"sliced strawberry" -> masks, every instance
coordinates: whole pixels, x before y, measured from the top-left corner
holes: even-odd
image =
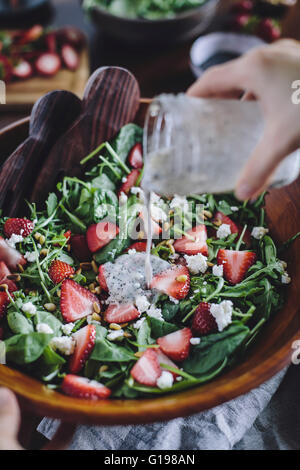
[[[11,273],[6,264],[2,261],[0,261],[0,285],[5,284],[7,284],[9,292],[15,292],[17,289],[15,282],[7,278],[7,276],[11,275]]]
[[[22,266],[26,264],[26,260],[22,254],[18,251],[15,249],[9,246],[1,236],[0,239],[0,260],[5,262],[5,263],[9,268],[13,270],[17,270],[18,268],[18,264]]]
[[[111,394],[111,390],[105,386],[93,380],[90,380],[86,378],[77,376],[72,374],[67,374],[64,378],[62,385],[62,391],[67,395],[77,398],[83,398],[91,400],[96,400],[108,398]]]
[[[99,222],[98,224],[94,224],[89,227],[86,234],[86,238],[88,247],[91,252],[94,253],[98,251],[106,245],[113,239],[117,236],[119,232],[119,228],[114,224],[110,222]]]
[[[63,317],[66,322],[72,322],[91,314],[94,312],[93,304],[96,303],[100,306],[98,298],[87,289],[81,286],[73,280],[68,279],[64,280],[61,286],[60,308]]]
[[[163,364],[167,365],[176,369],[178,369],[177,365],[160,350],[162,349],[155,349],[156,355],[157,353],[159,363],[162,369],[163,370],[167,370],[169,369],[165,369],[162,365]],[[179,375],[174,372],[171,372],[174,378],[175,378]]]
[[[4,227],[4,232],[7,238],[10,238],[13,234],[17,235],[21,235],[24,239],[26,237],[33,231],[34,227],[34,223],[31,221],[27,219],[19,218],[10,218],[5,222]]]
[[[152,230],[152,235],[155,236],[159,235],[162,231],[162,229],[160,225],[152,219],[151,218]],[[147,232],[147,217],[146,217],[144,212],[140,212],[139,217],[143,222],[145,232]]]
[[[186,297],[189,291],[190,285],[190,277],[188,268],[186,266],[178,265],[154,276],[151,282],[150,287],[173,298],[180,300]]]
[[[108,290],[108,288],[105,275],[105,265],[100,265],[99,268],[99,273],[97,278],[98,282],[103,290],[107,292]]]
[[[256,255],[254,252],[219,249],[218,253],[217,258],[218,265],[223,265],[224,278],[232,284],[237,284],[242,281],[245,277],[249,268],[255,263],[256,259]]]
[[[214,222],[218,221],[222,223],[222,224],[226,224],[230,226],[231,234],[238,233],[238,237],[242,234],[243,229],[244,227],[238,223],[234,222],[227,216],[221,212],[217,212],[215,215]],[[246,229],[243,239],[243,240],[247,246],[251,246],[251,235],[250,231]],[[236,240],[237,241],[238,238]]]
[[[190,340],[192,337],[192,331],[188,328],[184,328],[184,329],[176,331],[165,336],[157,339],[157,343],[158,343],[161,349],[168,357],[177,362],[180,362],[184,360],[188,357],[190,349]]]
[[[33,69],[31,65],[28,61],[24,60],[23,60],[17,64],[13,69],[13,76],[20,79],[26,79],[31,77],[33,73]]]
[[[0,53],[0,78],[2,81],[3,79],[5,83],[9,83],[12,77],[12,72],[13,68],[10,62],[6,56]]]
[[[140,175],[140,170],[136,169],[133,169],[129,175],[127,175],[126,180],[121,186],[118,192],[119,197],[120,196],[122,192],[126,194],[127,194],[130,192],[131,188],[135,186],[136,182]]]
[[[64,63],[67,68],[73,71],[77,69],[79,65],[79,56],[77,52],[73,47],[68,44],[64,44],[62,47],[61,52],[61,56]]]
[[[88,247],[85,235],[80,234],[76,234],[71,236],[71,249],[74,254],[78,259],[81,262],[88,261],[90,260],[92,255]]]
[[[68,241],[69,241],[72,235],[72,234],[71,230],[67,230],[63,235],[67,240]]]
[[[25,30],[21,36],[21,37],[18,42],[21,45],[27,44],[27,43],[36,41],[43,33],[43,27],[40,25],[34,25],[33,27],[27,30]]]
[[[35,64],[36,69],[39,74],[46,77],[50,77],[53,76],[60,70],[61,66],[61,60],[59,56],[55,53],[52,53],[48,52],[46,53],[42,53],[36,61]]]
[[[148,348],[143,354],[133,367],[130,372],[131,376],[133,377],[135,381],[143,385],[155,387],[157,382],[157,379],[161,376],[162,370],[159,364],[159,360],[156,352],[152,349]]]
[[[199,253],[205,255],[206,257],[208,253],[208,249],[206,241],[207,239],[207,231],[205,225],[199,225],[187,231],[188,237],[184,236],[184,237],[175,241],[174,246],[175,251],[189,255],[195,255]],[[194,239],[190,239],[191,236]]]
[[[4,291],[0,291],[0,319],[5,315],[7,306],[9,305],[10,301],[10,300],[6,292]]]
[[[58,260],[53,260],[50,266],[49,271],[48,273],[50,278],[54,284],[58,284],[75,273],[75,271],[72,266],[62,261]]]
[[[76,343],[74,352],[70,358],[69,365],[69,369],[71,373],[78,373],[83,367],[85,363],[89,357],[94,347],[96,339],[96,327],[91,324],[80,329],[72,335]]]
[[[136,143],[129,152],[128,161],[131,167],[135,169],[141,169],[143,166],[143,153],[142,144],[140,143]]]
[[[126,251],[133,250],[135,250],[137,252],[146,252],[147,244],[147,242],[140,241],[142,242],[136,242],[131,245]]]
[[[217,324],[213,316],[210,311],[210,304],[205,302],[201,302],[197,308],[194,314],[192,325],[192,329],[193,333],[201,335],[207,335],[216,331],[217,331]]]
[[[107,309],[105,313],[105,321],[109,323],[125,323],[135,319],[139,317],[140,315],[139,311],[131,304],[111,304]]]

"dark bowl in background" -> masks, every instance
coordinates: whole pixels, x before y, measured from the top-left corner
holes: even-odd
[[[109,36],[115,39],[134,45],[159,45],[178,44],[193,39],[202,33],[210,24],[216,13],[219,2],[219,0],[209,0],[199,7],[177,15],[173,18],[169,18],[156,20],[149,20],[140,18],[136,19],[121,17],[111,14],[99,7],[93,8],[89,13],[89,17],[93,23]]]

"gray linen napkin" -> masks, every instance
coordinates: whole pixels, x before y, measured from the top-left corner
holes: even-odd
[[[286,373],[286,368],[269,381],[245,395],[207,411],[185,418],[178,418],[167,422],[144,425],[114,426],[78,426],[70,447],[71,450],[229,450],[239,443],[258,417],[266,407],[277,390]],[[59,424],[58,420],[44,418],[38,427],[38,431],[50,440],[53,436]]]

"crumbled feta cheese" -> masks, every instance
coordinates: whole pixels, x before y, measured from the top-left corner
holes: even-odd
[[[151,207],[151,215],[153,219],[157,222],[165,222],[167,219],[167,215],[161,208],[157,206],[152,204]]]
[[[121,204],[126,204],[127,200],[128,199],[126,194],[123,192],[121,192],[119,198],[120,205]]]
[[[287,263],[285,261],[281,260],[279,260],[279,263],[283,271],[285,271],[285,270],[287,267]]]
[[[24,257],[28,262],[32,263],[36,261],[38,257],[38,254],[35,252],[26,252],[24,256]]]
[[[66,335],[70,335],[75,325],[75,324],[71,322],[71,323],[66,324],[62,325],[61,329],[65,336]]]
[[[137,296],[135,300],[135,304],[139,312],[142,313],[146,312],[149,308],[150,307],[150,303],[147,298],[146,296],[140,295],[141,296]]]
[[[214,265],[212,269],[213,276],[214,275],[220,277],[224,276],[223,275],[223,265]]]
[[[44,323],[38,323],[36,326],[36,331],[39,333],[49,334],[53,334],[54,332],[50,326],[48,324]]]
[[[227,238],[231,233],[231,229],[229,224],[221,224],[218,229],[216,234],[219,239]]]
[[[204,286],[207,285],[207,281],[204,281],[203,284]]]
[[[166,389],[172,387],[174,380],[172,373],[168,371],[163,371],[160,377],[158,378],[156,383],[159,388],[162,389]]]
[[[179,302],[179,300],[170,296],[169,299],[169,300],[175,304],[178,304]]]
[[[132,255],[136,253],[136,250],[134,249],[129,249],[128,252],[129,255]]]
[[[10,238],[5,240],[7,244],[8,245],[13,248],[16,248],[16,244],[23,241],[23,237],[22,235],[12,234]]]
[[[240,209],[236,206],[231,206],[230,208],[232,212],[236,212]]]
[[[124,336],[124,330],[122,329],[118,330],[113,330],[107,335],[107,339],[111,341],[113,341]]]
[[[188,211],[189,207],[189,205],[187,199],[184,197],[180,197],[182,196],[175,195],[170,204],[170,208],[173,209],[179,208],[180,209],[184,212]]]
[[[183,377],[181,376],[177,376],[176,379],[177,382],[179,382],[183,380]]]
[[[262,227],[254,227],[252,230],[251,234],[254,238],[259,240],[270,231],[266,228]]]
[[[31,302],[27,302],[22,305],[22,310],[23,312],[31,315],[35,315],[37,311],[36,306]]]
[[[139,187],[132,187],[130,191],[132,195],[133,194],[135,195],[142,201],[144,201],[144,194],[143,190]]]
[[[189,255],[184,255],[184,257],[187,263],[187,266],[189,270],[192,274],[205,273],[207,269],[207,257],[203,256],[201,253],[197,253],[199,254],[188,256]]]
[[[171,254],[169,257],[169,259],[174,260],[176,260],[181,256],[177,253],[173,253],[175,254]]]
[[[140,329],[145,320],[145,317],[142,317],[133,324],[133,327],[137,329]]]
[[[71,336],[63,336],[59,337],[55,337],[51,340],[50,344],[53,349],[58,351],[67,356],[68,356],[74,353],[76,343],[74,338]]]
[[[225,300],[218,304],[211,304],[210,311],[211,313],[214,317],[216,321],[218,328],[219,331],[222,331],[232,322],[233,304],[230,300]]]
[[[281,282],[284,284],[289,284],[291,282],[291,278],[287,272],[284,272],[282,276],[281,277]]]
[[[156,308],[155,305],[151,305],[149,309],[147,311],[147,315],[151,317],[155,318],[162,321],[164,320],[162,314],[162,312],[160,308]]]
[[[121,183],[123,183],[127,182],[127,178],[128,177],[124,176],[121,181],[123,182]]]
[[[192,345],[196,345],[200,344],[201,338],[193,337],[190,339],[190,344]]]

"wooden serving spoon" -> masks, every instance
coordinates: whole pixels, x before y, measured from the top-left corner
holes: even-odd
[[[82,103],[80,99],[72,93],[65,91],[53,91],[40,98],[35,104],[32,110],[30,121],[29,136],[10,156],[1,167],[0,172],[0,206],[3,210],[5,215],[14,216],[19,211],[20,207],[24,202],[24,198],[28,193],[34,182],[39,169],[56,141],[70,126],[79,115],[81,110]]]
[[[137,81],[129,71],[118,67],[103,67],[96,70],[89,79],[85,89],[81,114],[66,133],[59,139],[49,154],[37,179],[30,200],[37,202],[44,202],[48,193],[55,188],[55,183],[63,176],[67,174],[72,176],[81,174],[80,160],[105,141],[110,139],[126,124],[134,120],[139,105],[140,93]]]

